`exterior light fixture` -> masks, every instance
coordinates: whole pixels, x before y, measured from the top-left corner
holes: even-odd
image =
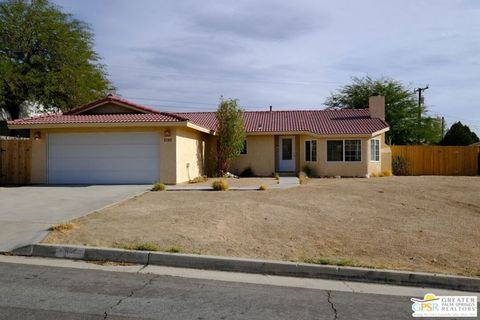
[[[40,140],[41,138],[41,133],[40,131],[36,131],[33,136],[34,139],[36,140]]]

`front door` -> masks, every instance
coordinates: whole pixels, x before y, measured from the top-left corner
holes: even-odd
[[[288,171],[295,171],[295,140],[293,136],[279,136],[279,171],[283,172]]]

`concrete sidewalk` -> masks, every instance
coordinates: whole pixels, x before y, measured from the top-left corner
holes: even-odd
[[[213,191],[213,188],[210,186],[200,186],[193,184],[187,184],[185,185],[170,185],[166,186],[166,191]],[[295,187],[299,185],[299,179],[296,177],[280,177],[278,183],[278,184],[269,185],[267,189],[286,189]],[[258,185],[254,185],[250,186],[230,187],[228,191],[251,191],[260,189]]]

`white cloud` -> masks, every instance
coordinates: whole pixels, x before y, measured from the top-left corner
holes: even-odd
[[[387,76],[415,86],[430,84],[430,89],[426,93],[426,100],[434,114],[446,115],[449,124],[460,119],[480,133],[480,91],[478,87],[480,71],[478,56],[480,49],[480,6],[476,0],[452,1],[445,0],[389,1],[380,0],[315,2],[304,0],[292,2],[270,1],[172,1],[84,0],[80,1],[58,0],[56,2],[80,19],[90,23],[96,35],[96,48],[104,59],[113,80],[122,95],[162,109],[197,110],[214,107],[221,95],[238,98],[248,108],[267,108],[270,104],[277,108],[295,107],[302,108],[321,107],[329,93],[341,85],[348,83],[351,76]]]

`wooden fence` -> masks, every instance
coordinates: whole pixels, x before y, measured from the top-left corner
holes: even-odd
[[[31,140],[24,138],[4,137],[0,137],[0,185],[15,185],[30,184],[31,153]]]
[[[412,146],[391,146],[392,154],[392,159],[396,156],[404,157],[408,163],[408,172],[412,175],[443,175],[447,176],[454,175],[473,176],[479,174],[479,157],[480,147],[476,146]]]

